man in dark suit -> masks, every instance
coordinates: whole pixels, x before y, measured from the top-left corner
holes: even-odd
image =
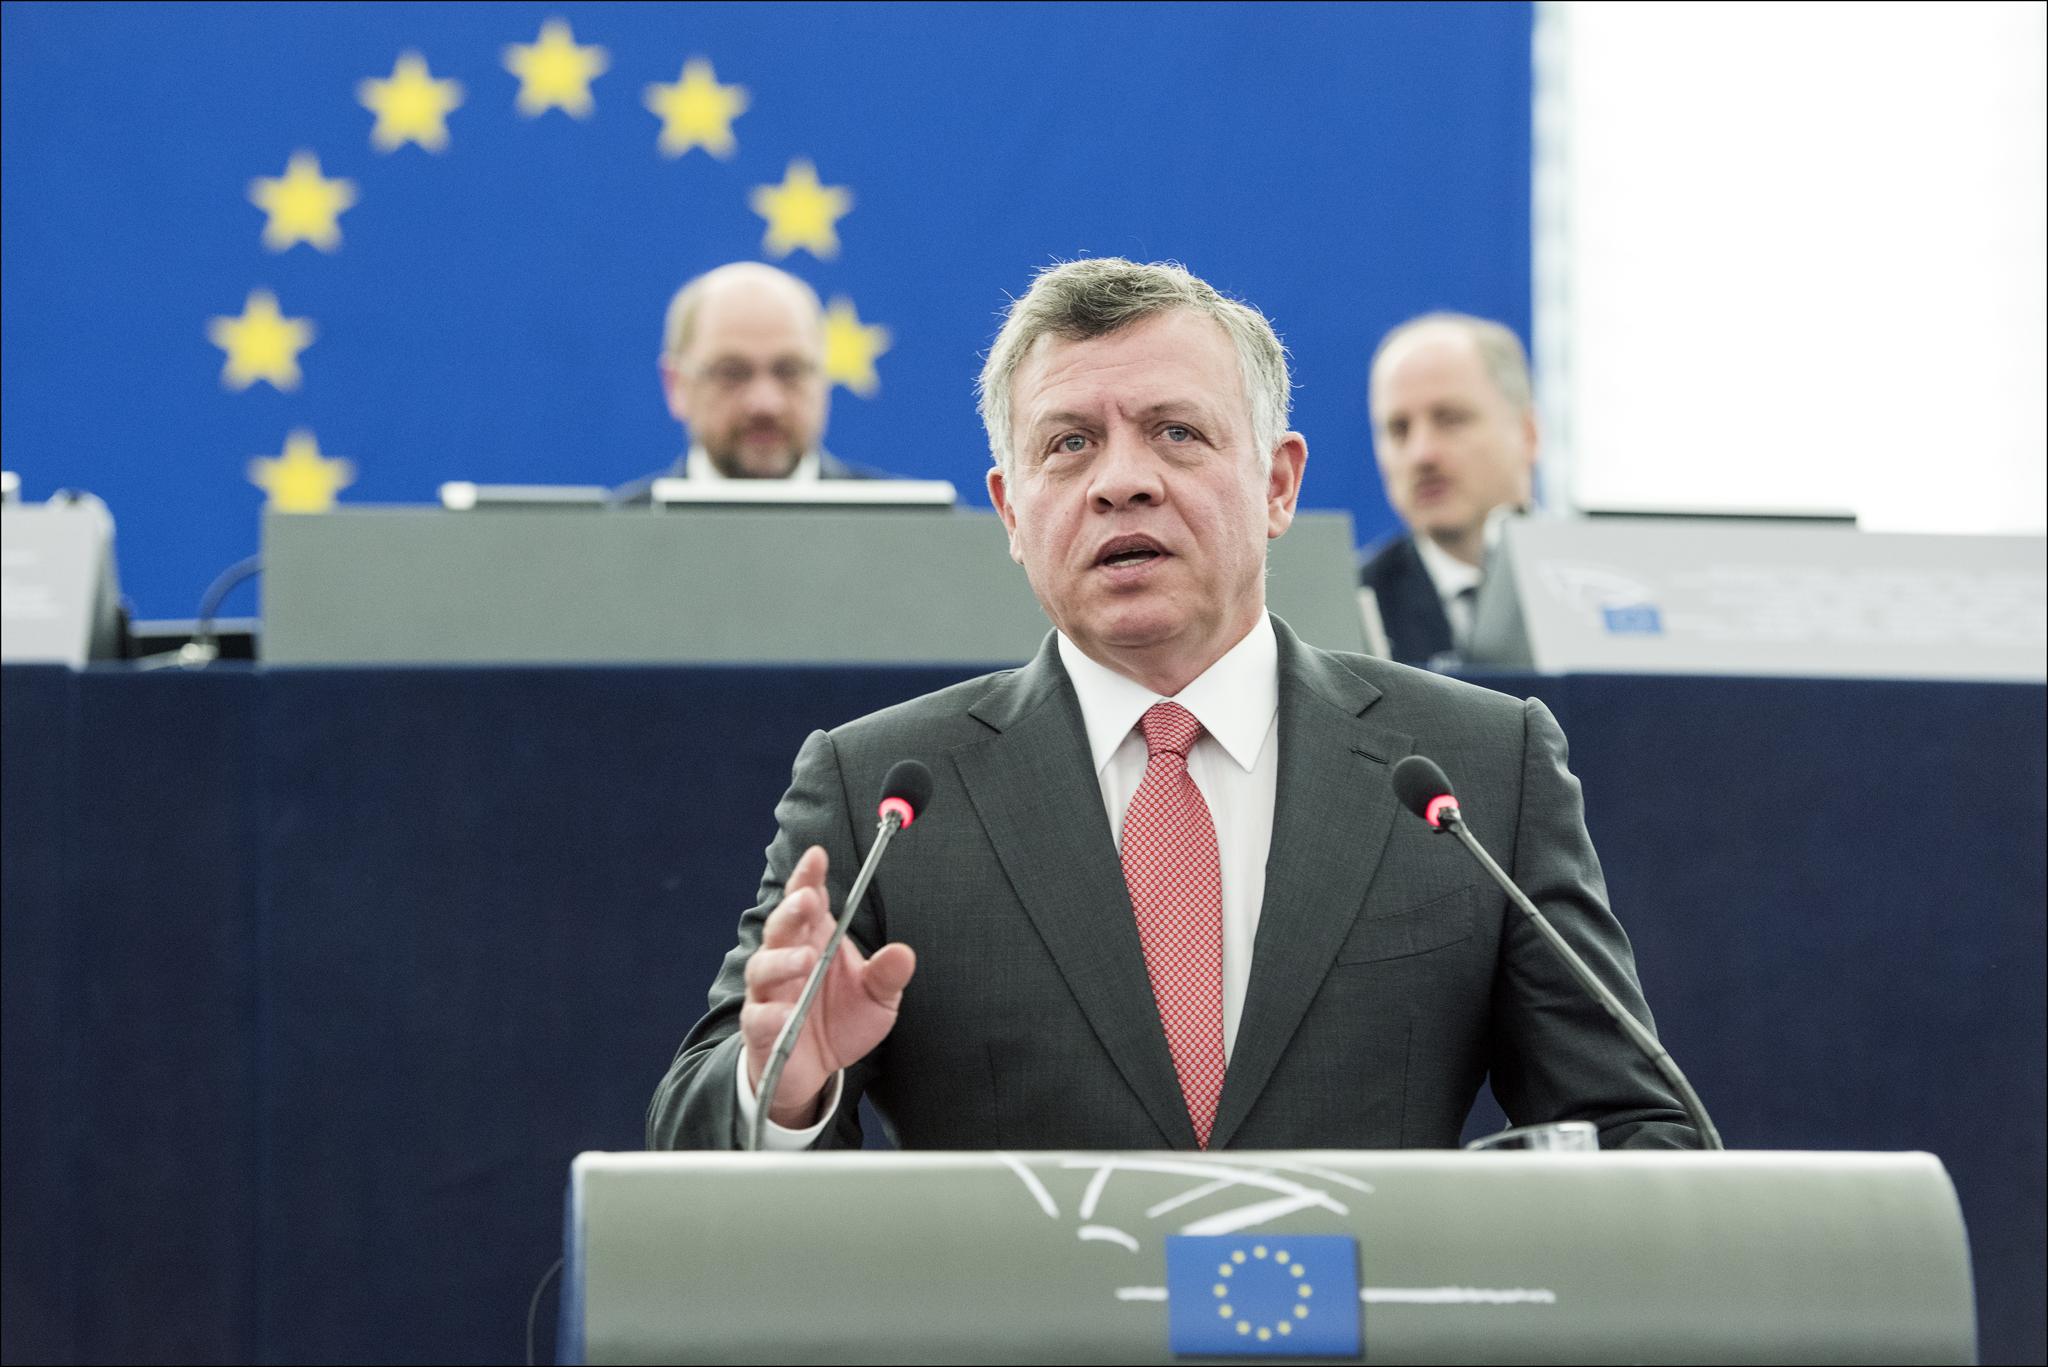
[[[1500,512],[1530,505],[1538,436],[1526,356],[1516,334],[1499,323],[1462,314],[1433,313],[1403,323],[1383,337],[1370,368],[1370,399],[1376,455],[1388,499],[1410,530],[1373,549],[1361,572],[1361,584],[1374,592],[1393,658],[1414,665],[1452,665],[1468,644],[1489,533]]]
[[[763,263],[739,262],[714,269],[686,284],[673,298],[666,314],[659,372],[669,412],[689,430],[690,449],[670,467],[636,479],[612,492],[612,503],[646,502],[655,478],[815,480],[883,478],[879,472],[838,460],[820,446],[828,412],[830,383],[824,373],[824,312],[815,291],[803,280]]]
[[[1033,661],[811,736],[799,754],[756,906],[648,1112],[650,1147],[734,1148],[763,1103],[770,1148],[858,1145],[864,1093],[901,1146],[923,1148],[1216,1148],[1452,1146],[1484,1077],[1515,1122],[1591,1119],[1607,1145],[1692,1146],[1698,1141],[1661,1081],[1462,851],[1398,808],[1390,767],[1409,752],[1432,754],[1455,780],[1474,829],[1636,1015],[1649,1023],[1626,937],[1610,913],[1561,733],[1545,708],[1382,661],[1309,648],[1264,610],[1264,546],[1291,522],[1307,451],[1288,430],[1285,356],[1265,319],[1179,269],[1107,259],[1054,267],[1014,304],[982,375],[982,409],[996,463],[988,483],[1017,557],[1056,628]],[[905,757],[930,767],[936,794],[873,882],[772,1098],[755,1095],[765,1062],[874,834],[870,812],[884,772]]]

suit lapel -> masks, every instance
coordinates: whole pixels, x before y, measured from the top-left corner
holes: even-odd
[[[1076,698],[1051,635],[1030,665],[994,687],[969,711],[998,734],[952,751],[954,762],[1005,872],[1090,1025],[1171,1148],[1193,1149],[1197,1144],[1153,996],[1117,849],[1111,837]]]
[[[1279,759],[1272,839],[1249,984],[1210,1144],[1224,1147],[1259,1097],[1358,915],[1380,861],[1398,807],[1390,782],[1391,766],[1413,750],[1413,737],[1372,725],[1360,716],[1381,696],[1378,689],[1334,660],[1304,646],[1284,624],[1274,619],[1279,645]]]

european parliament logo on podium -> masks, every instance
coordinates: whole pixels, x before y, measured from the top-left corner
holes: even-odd
[[[1208,1355],[1264,1354],[1357,1356],[1361,1350],[1356,1243],[1352,1237],[1331,1235],[1264,1237],[1175,1235],[1165,1238],[1170,1344],[1173,1353]]]

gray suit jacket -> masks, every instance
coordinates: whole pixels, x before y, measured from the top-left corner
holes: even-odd
[[[1388,662],[1307,647],[1279,619],[1279,770],[1273,833],[1249,987],[1213,1130],[1212,1148],[1454,1147],[1483,1077],[1514,1123],[1594,1120],[1606,1146],[1697,1146],[1698,1139],[1657,1075],[1461,848],[1398,807],[1390,767],[1412,751],[1430,754],[1449,773],[1476,834],[1640,1020],[1650,1024],[1625,934],[1610,912],[1562,733],[1545,707]],[[827,848],[835,910],[872,843],[879,784],[894,762],[915,757],[932,770],[936,793],[925,814],[895,841],[850,934],[866,952],[894,939],[914,947],[919,963],[890,1036],[847,1074],[842,1104],[820,1145],[858,1147],[863,1092],[902,1148],[1192,1149],[1196,1144],[1154,1000],[1074,691],[1050,636],[1030,665],[966,682],[807,738],[782,803],[759,897],[647,1115],[650,1148],[735,1148],[741,1143],[735,1089],[744,965],[796,859],[812,843]]]

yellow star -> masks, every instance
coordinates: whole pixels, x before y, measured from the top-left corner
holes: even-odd
[[[390,79],[367,78],[358,84],[358,102],[378,115],[371,136],[372,145],[387,153],[411,140],[430,152],[440,152],[449,144],[445,116],[464,102],[463,86],[453,79],[434,80],[423,57],[415,50],[399,54]]]
[[[343,240],[336,218],[357,202],[356,185],[348,179],[323,179],[317,155],[304,149],[291,155],[283,178],[253,178],[248,187],[248,200],[269,214],[261,239],[272,252],[283,252],[299,242],[307,242],[324,252],[334,251]]]
[[[781,186],[756,186],[750,194],[750,207],[770,223],[764,238],[764,251],[780,259],[800,247],[821,259],[836,257],[840,244],[835,230],[836,220],[852,210],[855,198],[845,187],[820,185],[813,163],[801,158],[790,161]]]
[[[663,120],[664,125],[658,140],[659,151],[670,157],[679,157],[695,146],[703,146],[714,158],[730,158],[736,146],[730,122],[749,108],[747,89],[739,85],[719,86],[711,63],[702,58],[692,58],[684,65],[679,81],[672,84],[651,83],[644,88],[644,106]]]
[[[892,344],[891,333],[886,327],[861,323],[851,300],[838,296],[832,300],[825,317],[825,352],[824,369],[827,382],[842,384],[861,397],[871,397],[881,386],[873,363],[876,357],[889,350]]]
[[[208,340],[228,353],[221,377],[224,386],[239,393],[258,380],[266,380],[279,390],[296,389],[302,377],[297,358],[299,352],[312,344],[317,332],[310,319],[282,317],[274,293],[261,289],[250,292],[240,317],[217,316],[207,321]]]
[[[268,493],[266,508],[282,513],[322,513],[333,508],[338,490],[355,482],[355,466],[347,459],[322,457],[312,431],[298,428],[287,436],[281,457],[253,457],[248,466],[248,480]]]
[[[589,83],[608,69],[610,56],[603,46],[576,46],[570,25],[561,18],[550,18],[543,23],[537,42],[531,45],[508,44],[503,50],[503,67],[520,78],[522,84],[515,103],[520,113],[534,118],[557,106],[575,118],[586,118],[595,109]]]

